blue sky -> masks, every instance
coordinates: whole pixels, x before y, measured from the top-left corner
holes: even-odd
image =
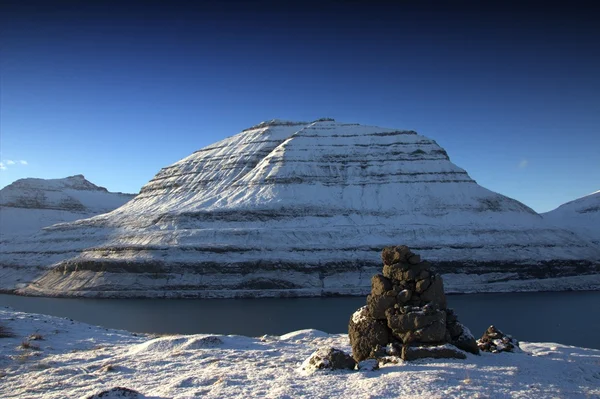
[[[562,203],[600,189],[600,34],[598,10],[577,2],[541,8],[539,2],[518,6],[487,2],[402,2],[392,7],[383,2],[340,1],[315,3],[257,2],[120,2],[32,1],[1,1],[0,40],[0,188],[22,177],[56,178],[79,174],[112,191],[136,192],[162,168],[201,148],[263,120],[275,118],[305,120],[332,116],[335,120],[415,130],[435,140],[447,150],[452,161],[465,169],[482,186],[517,199],[539,212],[548,211]]]

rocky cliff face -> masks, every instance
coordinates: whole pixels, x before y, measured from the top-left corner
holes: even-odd
[[[141,191],[135,199],[108,214],[48,228],[31,242],[16,243],[0,253],[0,264],[8,268],[16,264],[47,268],[45,275],[19,292],[31,294],[110,296],[246,296],[364,294],[377,267],[381,247],[402,241],[433,261],[439,272],[490,276],[499,281],[595,272],[594,261],[600,258],[600,251],[566,231],[549,225],[527,206],[477,185],[464,170],[453,164],[438,143],[415,132],[322,120],[311,123],[272,120],[260,124],[196,152],[186,158],[162,169]]]
[[[542,214],[543,218],[552,224],[572,231],[588,239],[595,245],[600,247],[600,190],[581,198],[566,203],[551,211]]]

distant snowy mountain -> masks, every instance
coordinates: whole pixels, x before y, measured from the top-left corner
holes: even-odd
[[[0,240],[4,240],[19,234],[32,234],[44,227],[57,223],[68,222],[108,212],[122,205],[134,197],[132,194],[112,193],[105,188],[97,186],[85,179],[82,174],[61,179],[44,179],[30,178],[18,180],[0,190]]]
[[[505,288],[508,280],[531,281],[524,289],[552,289],[536,282],[541,278],[597,273],[600,249],[571,232],[549,225],[542,217],[523,204],[479,186],[465,171],[452,163],[445,150],[433,140],[410,131],[340,123],[325,118],[311,123],[274,120],[262,123],[205,148],[161,170],[132,201],[107,214],[49,228],[32,239],[12,243],[0,251],[0,281],[13,281],[23,270],[47,271],[31,285],[18,287],[21,294],[115,296],[248,296],[364,294],[374,273],[380,268],[380,251],[384,245],[406,244],[429,260],[462,291],[493,290],[496,283]],[[567,280],[561,279],[561,288],[568,288]]]
[[[600,246],[600,190],[583,197],[569,202],[568,202],[549,212],[543,213],[542,216],[548,221],[553,224],[573,231],[589,239],[595,244]]]

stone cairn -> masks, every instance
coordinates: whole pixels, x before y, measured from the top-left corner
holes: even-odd
[[[493,325],[486,330],[481,338],[476,342],[481,351],[494,353],[507,352],[521,352],[518,341],[510,335],[505,334]]]
[[[437,358],[466,358],[465,351],[475,354],[479,353],[478,345],[469,330],[459,322],[452,309],[447,308],[442,278],[431,270],[429,262],[421,261],[420,256],[411,252],[407,246],[385,247],[382,252],[383,268],[383,275],[379,274],[372,277],[372,289],[367,298],[367,305],[357,310],[352,316],[349,322],[349,336],[354,359],[358,362],[372,358],[380,359],[395,356],[407,360],[430,357]]]

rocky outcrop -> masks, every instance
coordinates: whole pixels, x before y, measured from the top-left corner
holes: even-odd
[[[477,345],[481,351],[494,353],[507,352],[521,352],[518,341],[511,336],[505,334],[494,326],[492,325],[486,330],[481,338],[477,341]]]
[[[327,119],[308,123],[276,120],[262,123],[200,150],[162,170],[144,186],[136,198],[108,214],[46,229],[40,235],[3,246],[0,252],[0,279],[6,279],[5,271],[17,267],[43,271],[33,283],[19,288],[18,293],[33,295],[133,297],[216,297],[362,295],[369,290],[370,277],[379,269],[379,248],[393,244],[399,237],[433,263],[438,272],[460,275],[460,282],[471,276],[483,276],[481,285],[496,282],[572,276],[600,272],[595,260],[600,259],[600,250],[567,231],[547,225],[541,217],[525,205],[479,186],[465,171],[452,163],[444,149],[431,139],[411,131],[343,123]]]
[[[476,341],[468,329],[459,322],[453,310],[447,309],[442,277],[432,271],[428,262],[423,261],[406,246],[385,247],[382,253],[383,267],[383,275],[373,275],[371,293],[367,298],[367,306],[361,308],[352,315],[349,324],[349,336],[355,360],[359,362],[365,359],[381,357],[392,354],[399,355],[404,361],[427,357],[442,358],[446,357],[465,358],[464,350],[478,355],[479,351]]]
[[[132,389],[127,388],[123,387],[115,387],[110,389],[104,390],[94,394],[86,397],[86,399],[116,399],[121,398],[138,399],[142,399],[146,398],[146,396]]]
[[[331,347],[322,347],[316,351],[303,363],[302,368],[307,371],[311,371],[328,369],[333,370],[354,370],[357,363],[352,357],[341,350]],[[366,367],[369,365],[364,365],[362,366]]]

